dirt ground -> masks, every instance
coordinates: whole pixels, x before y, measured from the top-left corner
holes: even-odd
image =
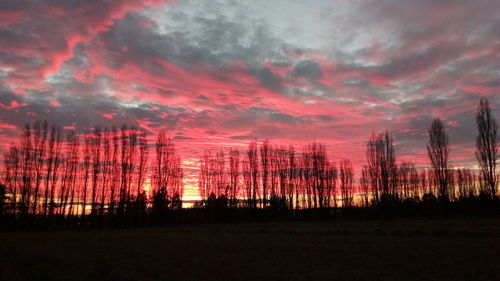
[[[179,226],[120,230],[49,232],[0,233],[0,280],[222,280],[500,280],[500,220],[467,219],[425,220],[372,221],[290,222]]]

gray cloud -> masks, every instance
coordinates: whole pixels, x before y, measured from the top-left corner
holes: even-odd
[[[297,65],[296,64],[292,73],[291,73],[293,77],[301,77],[313,80],[316,80],[322,78],[322,73],[320,67],[320,65],[316,62],[309,60],[303,60],[305,61],[300,61]]]

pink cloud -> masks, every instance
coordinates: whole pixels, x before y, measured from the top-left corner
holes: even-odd
[[[43,84],[46,76],[59,71],[63,63],[72,57],[75,46],[80,43],[87,44],[100,32],[106,31],[110,26],[114,24],[114,20],[122,18],[130,12],[142,9],[146,6],[157,6],[170,1],[156,0],[141,1],[137,0],[109,1],[102,1],[89,3],[84,1],[70,5],[59,2],[38,3],[36,7],[27,7],[26,11],[21,4],[18,10],[0,11],[0,15],[5,16],[2,24],[11,26],[18,25],[24,32],[15,39],[0,40],[0,51],[15,54],[19,57],[6,65],[15,69],[12,74],[8,75],[5,81],[5,85],[28,88],[36,88]],[[27,62],[35,58],[42,59],[43,63]],[[54,35],[54,28],[58,28],[58,32]],[[27,83],[28,79],[32,82]]]

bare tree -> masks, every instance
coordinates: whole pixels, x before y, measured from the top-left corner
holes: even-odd
[[[134,194],[137,188],[142,188],[139,186],[134,189],[134,185],[137,184],[137,175],[139,165],[138,160],[139,162],[138,153],[138,132],[136,127],[133,126],[128,129],[129,146],[127,158],[127,179],[128,177],[127,186],[125,192],[125,198],[126,206],[129,210],[132,204],[133,204]]]
[[[450,175],[449,171],[450,169],[448,161],[449,149],[448,138],[444,126],[440,118],[435,118],[429,130],[429,141],[427,145],[428,154],[433,168],[434,176],[438,185],[438,197],[443,201],[449,201],[450,197],[449,190]]]
[[[147,176],[149,151],[148,144],[145,134],[147,134],[143,131],[142,136],[139,140],[139,159],[137,171],[136,188],[136,204],[142,199],[140,198],[145,198],[144,190],[143,188],[145,180]]]
[[[15,214],[17,213],[18,201],[18,197],[20,189],[20,179],[21,157],[19,149],[15,145],[11,145],[8,152],[6,152],[4,156],[5,176],[6,193],[11,193],[10,205],[11,213]]]
[[[84,139],[83,156],[83,166],[84,166],[82,187],[80,192],[81,204],[81,218],[82,224],[85,220],[86,211],[87,203],[88,189],[88,185],[91,175],[90,176],[91,168],[91,143],[90,132],[86,132]]]
[[[328,168],[327,185],[328,191],[327,195],[328,201],[327,207],[337,207],[337,189],[338,183],[337,185],[338,177],[338,170],[335,163],[330,163]]]
[[[111,143],[111,135],[108,129],[105,127],[102,137],[102,147],[103,145],[102,158],[103,156],[102,163],[101,173],[102,175],[101,180],[100,199],[99,214],[101,218],[101,223],[103,223],[104,212],[106,207],[106,201],[108,194],[110,179],[115,176],[112,173],[112,168],[113,168],[112,164]]]
[[[279,177],[279,191],[278,192],[281,198],[280,200],[288,207],[286,208],[291,208],[291,200],[287,200],[293,195],[286,193],[288,192],[292,192],[291,190],[289,191],[290,182],[289,171],[290,173],[289,152],[285,146],[282,146],[276,153],[276,162],[275,173],[277,173]]]
[[[329,164],[325,145],[316,142],[306,146],[303,155],[304,160],[303,163],[308,166],[303,168],[307,177],[308,195],[310,207],[321,208],[325,207],[327,191],[327,183],[326,179],[328,172]]]
[[[200,167],[198,179],[198,186],[199,192],[201,199],[201,201],[205,203],[207,200],[211,192],[210,187],[211,189],[210,177],[209,173],[211,157],[210,152],[209,150],[205,150],[204,154],[203,155],[200,159]]]
[[[32,164],[31,166],[34,170],[34,180],[35,182],[32,209],[32,214],[36,215],[39,202],[39,197],[40,193],[41,185],[44,175],[43,171],[47,136],[48,129],[48,125],[46,121],[42,122],[36,121],[33,127],[33,150],[31,156],[31,160]]]
[[[239,192],[238,187],[240,172],[239,173],[240,159],[240,155],[239,151],[235,149],[231,149],[230,154],[230,165],[229,174],[230,172],[229,179],[230,183],[229,184],[230,189],[228,194],[229,198],[229,203],[230,207],[237,207],[237,200]]]
[[[183,175],[180,158],[177,155],[175,147],[170,138],[169,139],[162,131],[157,137],[156,146],[156,159],[153,174],[153,211],[160,214],[168,207],[177,208],[182,207],[180,199],[183,197],[183,187],[182,183]],[[177,205],[169,205],[175,198]]]
[[[117,196],[116,190],[119,186],[121,182],[121,177],[119,176],[121,172],[121,166],[119,163],[120,147],[120,143],[119,139],[120,139],[118,131],[116,127],[111,128],[111,143],[112,141],[111,147],[112,151],[111,152],[111,165],[110,172],[112,175],[110,184],[108,213],[111,215],[115,215],[116,199],[116,194]]]
[[[351,162],[347,159],[343,159],[340,163],[340,187],[342,195],[342,207],[347,208],[352,206],[354,193],[353,179],[354,175],[352,166]]]
[[[370,180],[369,171],[367,167],[366,166],[362,168],[360,182],[359,181],[362,198],[363,207],[367,208],[368,207],[369,207],[370,184]]]
[[[470,169],[463,168],[465,169],[457,169],[456,175],[457,177],[458,194],[458,198],[461,200],[468,198],[471,194],[474,194],[473,187],[474,189],[474,177]]]
[[[425,169],[421,169],[419,175],[419,191],[422,196],[428,193],[429,186],[428,185],[428,181],[427,170]]]
[[[298,190],[298,195],[301,199],[301,207],[310,208],[314,207],[312,201],[313,197],[312,173],[312,154],[306,151],[307,147],[303,151],[300,163],[300,174],[301,178],[300,183]]]
[[[49,204],[49,216],[53,217],[55,212],[56,204],[56,194],[58,183],[60,179],[60,173],[62,153],[63,135],[61,128],[58,126],[52,125],[50,135],[50,150],[49,148],[50,153],[48,157],[51,158],[52,166],[51,173],[46,176],[51,179],[47,181],[48,185],[47,184],[46,189],[50,189],[48,193],[50,197]]]
[[[124,215],[128,208],[131,202],[131,197],[130,197],[132,186],[134,182],[133,176],[136,169],[137,136],[137,130],[133,127],[128,127],[125,123],[121,128],[121,171],[121,181],[119,194],[118,211],[118,215]]]
[[[262,172],[261,181],[262,179],[262,204],[264,208],[267,207],[268,191],[268,183],[270,163],[270,145],[269,140],[265,139],[262,143],[260,149],[260,156]]]
[[[497,192],[496,188],[498,179],[496,166],[497,162],[498,143],[497,138],[497,122],[492,114],[488,99],[482,96],[476,115],[476,122],[478,131],[478,135],[476,139],[476,156],[480,166],[483,180],[487,187],[489,194],[493,199],[496,196]]]
[[[404,200],[409,198],[414,197],[416,190],[419,191],[415,184],[419,182],[415,177],[416,170],[413,164],[408,162],[404,162],[399,165],[399,181],[400,193],[399,197]],[[418,173],[416,177],[418,178]]]
[[[454,201],[456,198],[456,184],[455,179],[456,181],[456,175],[455,177],[456,170],[452,168],[448,169],[448,183],[449,191],[448,189],[449,199],[450,201]]]
[[[289,167],[288,178],[288,185],[287,189],[288,197],[288,204],[292,209],[296,207],[298,205],[297,186],[296,182],[297,178],[297,164],[295,155],[295,151],[294,147],[290,144],[288,151],[288,156],[289,160],[288,161]]]
[[[66,215],[66,217],[73,215],[73,207],[78,180],[78,175],[79,157],[78,159],[79,140],[73,130],[67,132],[66,137],[66,155],[65,164],[63,168],[63,172],[60,196],[61,200],[61,206],[59,211],[59,215]]]
[[[251,171],[250,164],[248,160],[242,162],[242,171],[243,179],[244,185],[243,183],[244,194],[246,201],[246,206],[247,208],[251,208],[253,207],[252,196],[253,198],[252,189],[253,191],[252,176]]]
[[[45,168],[46,174],[45,178],[44,199],[42,206],[43,206],[43,215],[47,215],[48,208],[49,202],[48,204],[49,196],[49,188],[50,190],[52,176],[55,157],[53,157],[54,152],[56,143],[55,136],[55,129],[52,125],[51,128],[49,135],[48,146],[46,158],[44,161],[45,163]]]
[[[250,193],[250,198],[248,198],[250,204],[248,205],[252,208],[256,208],[258,200],[258,186],[259,188],[258,180],[259,170],[258,159],[258,155],[257,140],[252,140],[249,145],[247,152],[247,154],[250,176],[250,186],[251,184]]]
[[[2,218],[5,212],[5,207],[7,204],[7,197],[6,192],[7,194],[7,188],[5,184],[0,182],[0,222],[2,222]]]
[[[397,170],[396,159],[394,151],[393,140],[387,131],[385,133],[377,135],[373,134],[369,140],[367,146],[367,150],[368,170],[370,175],[370,179],[375,202],[379,202],[383,198],[394,198],[397,196],[396,191],[396,184]]]
[[[225,168],[225,155],[223,150],[221,148],[216,154],[214,169],[215,168],[214,174],[215,178],[214,178],[216,190],[216,194],[217,198],[222,196],[227,197],[227,187],[226,189],[227,184]]]
[[[409,178],[409,183],[411,194],[412,197],[417,200],[420,199],[421,193],[419,188],[420,186],[420,177],[418,172],[414,164],[410,163]]]
[[[204,202],[207,203],[207,199],[210,197],[218,198],[222,196],[226,197],[229,191],[229,187],[228,182],[226,177],[227,175],[225,171],[225,158],[223,150],[217,151],[213,156],[210,150],[205,150],[203,157],[200,161],[200,178],[199,180],[200,194]]]
[[[102,131],[100,127],[96,126],[92,134],[87,135],[88,139],[87,141],[89,144],[90,154],[92,166],[91,172],[92,174],[92,182],[90,203],[91,215],[94,216],[96,215],[97,199],[98,192],[100,180],[101,166],[101,143]]]
[[[125,213],[126,201],[127,201],[126,194],[127,189],[129,185],[130,178],[128,177],[129,173],[128,174],[129,167],[128,162],[130,153],[129,148],[130,148],[129,143],[129,133],[127,124],[123,124],[121,128],[120,139],[120,158],[119,162],[121,179],[120,182],[120,186],[118,194],[118,199],[117,214],[122,217]]]
[[[277,203],[282,200],[281,199],[279,188],[280,184],[279,183],[279,177],[280,163],[278,158],[279,150],[274,148],[271,148],[269,153],[270,155],[269,167],[270,179],[270,201],[272,201],[268,204],[272,205]]]

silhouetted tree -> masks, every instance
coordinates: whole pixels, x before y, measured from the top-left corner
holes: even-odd
[[[148,143],[144,132],[143,131],[142,136],[139,140],[139,157],[138,162],[136,183],[135,198],[135,208],[137,217],[141,217],[145,212],[147,196],[144,190],[143,186],[147,176],[148,164],[148,158],[149,154]]]
[[[46,173],[45,178],[44,199],[42,206],[43,206],[43,215],[47,215],[49,204],[49,198],[50,188],[53,184],[51,183],[54,166],[54,162],[56,161],[56,157],[53,157],[54,152],[56,144],[56,140],[55,127],[51,125],[49,136],[47,153],[45,161],[45,169]]]
[[[87,205],[88,187],[91,175],[91,141],[90,132],[87,132],[84,138],[83,157],[83,164],[84,168],[83,175],[83,185],[80,192],[81,192],[80,199],[81,201],[80,206],[81,210],[80,213],[82,225],[85,221],[86,209]]]
[[[455,173],[455,169],[451,168],[449,169],[448,170],[448,184],[449,190],[448,192],[450,201],[454,201],[456,198],[456,184],[455,180],[456,178]]]
[[[337,207],[337,189],[338,183],[337,185],[338,175],[338,170],[335,164],[336,163],[330,163],[328,167],[327,176],[327,190],[328,188],[327,195],[327,207]]]
[[[7,189],[5,185],[1,183],[0,184],[0,225],[1,225],[3,218],[5,210],[7,204],[7,200],[6,191]]]
[[[50,131],[48,155],[48,159],[50,159],[51,167],[51,173],[47,172],[47,184],[45,188],[46,192],[45,201],[45,205],[46,207],[48,202],[48,212],[49,216],[53,217],[55,213],[56,205],[56,200],[61,201],[56,198],[56,194],[58,183],[60,179],[60,171],[62,158],[62,154],[63,134],[61,128],[52,124]],[[50,196],[47,199],[47,193]],[[44,214],[46,213],[44,210]]]
[[[397,172],[396,158],[394,151],[393,140],[387,131],[385,133],[377,135],[373,134],[369,140],[367,146],[367,151],[368,169],[375,202],[380,202],[381,198],[388,199],[393,199],[397,196],[396,191],[398,170]]]
[[[252,178],[249,161],[247,160],[242,162],[242,166],[243,184],[244,197],[246,202],[246,207],[250,209],[253,205],[252,200],[253,193],[252,195],[252,186],[253,186],[252,182]]]
[[[32,208],[32,214],[34,217],[37,213],[39,202],[40,190],[44,175],[44,167],[48,126],[48,122],[35,121],[33,128],[33,150],[31,154],[31,160],[32,164],[30,165],[34,172],[34,190]]]
[[[182,181],[183,175],[180,159],[177,155],[174,144],[172,142],[162,131],[157,137],[156,146],[156,159],[153,176],[154,183],[153,188],[153,212],[157,214],[162,214],[170,205],[172,199],[175,195],[182,199],[183,191]]]
[[[260,149],[260,156],[262,172],[261,181],[262,179],[262,206],[263,208],[267,207],[268,191],[268,182],[270,171],[270,162],[271,158],[270,156],[271,152],[270,143],[267,139],[262,142]]]
[[[288,199],[293,195],[287,193],[293,191],[289,190],[290,184],[290,175],[289,177],[290,170],[290,166],[289,159],[290,161],[289,151],[285,146],[281,146],[275,153],[275,172],[279,179],[279,190],[275,192],[280,195],[280,201],[284,202],[283,204],[288,207],[291,207],[291,201],[293,201]]]
[[[288,176],[288,185],[287,189],[288,197],[288,204],[292,209],[295,208],[298,204],[297,188],[297,184],[296,182],[298,177],[297,174],[297,166],[294,147],[290,144],[288,151],[288,159],[289,157],[288,163],[289,167]],[[294,201],[295,198],[295,203]]]
[[[125,123],[121,129],[121,181],[119,194],[118,211],[118,215],[122,216],[129,212],[128,208],[130,205],[132,200],[131,195],[132,186],[134,183],[134,178],[137,167],[137,156],[136,158],[137,150],[137,130],[133,127],[129,128]]]
[[[62,182],[60,196],[62,198],[61,207],[59,213],[61,215],[65,215],[68,217],[73,215],[75,200],[78,193],[78,187],[79,179],[78,181],[79,174],[78,176],[79,158],[79,138],[75,134],[73,130],[67,132],[66,137],[66,157],[65,164],[63,168]]]
[[[31,208],[31,202],[33,179],[34,175],[33,171],[32,156],[33,149],[32,148],[32,135],[31,126],[27,123],[23,132],[21,143],[21,162],[22,160],[21,169],[21,178],[22,180],[20,193],[21,193],[20,210],[20,214],[23,221],[27,217]]]
[[[99,194],[100,199],[99,208],[99,214],[101,218],[101,223],[103,223],[105,209],[106,207],[106,200],[109,195],[109,185],[112,177],[115,177],[112,173],[113,165],[112,167],[111,140],[111,135],[108,129],[106,127],[101,137],[101,140],[103,149],[102,153],[101,172],[102,177],[100,178],[101,182]]]
[[[228,192],[226,175],[225,162],[225,155],[223,150],[221,148],[216,154],[216,156],[214,164],[214,181],[215,189],[217,197],[226,196],[227,198],[227,190]]]
[[[349,160],[344,159],[337,165],[329,161],[326,145],[315,142],[305,145],[303,151],[296,155],[293,146],[272,145],[267,139],[259,146],[257,140],[250,141],[245,157],[241,158],[239,150],[231,149],[227,161],[223,150],[205,151],[200,161],[199,188],[203,203],[196,205],[216,209],[237,208],[242,201],[250,208],[292,209],[337,207],[338,202],[347,209],[357,203],[356,195],[364,207],[376,206],[381,203],[391,203],[384,210],[408,212],[441,210],[436,207],[436,193],[441,201],[460,200],[449,205],[450,209],[492,207],[488,200],[496,195],[497,178],[492,184],[490,172],[496,177],[496,147],[484,148],[490,144],[496,144],[496,125],[486,99],[482,99],[476,117],[480,133],[478,137],[476,154],[481,167],[480,177],[468,169],[451,169],[448,163],[448,139],[442,123],[439,119],[434,120],[429,133],[428,154],[433,166],[432,170],[422,169],[418,171],[412,163],[406,162],[396,165],[393,140],[387,132],[370,137],[367,147],[368,165],[362,169],[359,181],[355,184],[353,167]],[[102,130],[99,126],[83,134],[81,150],[80,140],[74,131],[64,131],[58,127],[37,121],[33,126],[26,124],[19,144],[13,144],[4,154],[0,195],[0,212],[29,225],[42,226],[42,221],[67,227],[76,226],[96,225],[98,217],[102,226],[117,219],[123,223],[143,224],[147,215],[162,222],[180,213],[184,189],[181,162],[173,143],[163,132],[158,135],[156,143],[156,158],[151,161],[151,196],[146,193],[144,186],[148,181],[148,147],[146,133],[124,124],[120,131],[115,128]],[[218,215],[237,213],[233,210],[209,212]],[[476,197],[481,186],[481,197]]]
[[[434,172],[435,171],[431,168],[432,169],[427,170],[427,194],[437,194],[437,184]]]
[[[308,178],[308,198],[313,199],[309,201],[311,205],[308,207],[321,208],[328,204],[327,202],[328,187],[327,180],[329,165],[325,144],[313,143],[306,146],[303,155],[304,158],[305,156],[304,163],[309,166],[303,168]]]
[[[427,145],[428,154],[432,165],[435,179],[438,185],[438,196],[441,201],[449,201],[450,191],[449,192],[450,170],[448,160],[449,150],[448,137],[445,131],[442,121],[438,118],[435,118],[429,130],[429,141]]]
[[[120,173],[121,169],[121,165],[119,163],[120,146],[119,135],[118,131],[116,127],[112,127],[111,132],[111,162],[110,173],[112,174],[110,182],[108,214],[113,215],[115,214],[116,201],[116,197],[117,193],[116,190],[119,186],[121,181]]]
[[[226,195],[229,190],[226,178],[225,167],[225,158],[223,150],[217,151],[214,157],[210,150],[206,150],[201,160],[200,169],[200,177],[199,181],[200,193],[202,200],[206,202],[211,194],[215,194],[217,198],[223,195],[227,196]]]
[[[275,197],[274,198],[275,201],[280,201],[281,199],[279,187],[280,187],[279,177],[280,163],[278,157],[278,149],[272,148],[270,150],[270,154],[269,173],[270,189],[269,193],[271,198]]]
[[[8,151],[4,154],[5,177],[6,193],[11,193],[10,208],[12,213],[16,214],[18,206],[18,196],[20,188],[20,170],[21,166],[20,151],[15,145],[11,145]]]
[[[239,169],[240,163],[240,154],[238,150],[232,149],[231,148],[230,155],[230,159],[229,163],[230,167],[229,172],[229,181],[230,190],[228,194],[229,198],[229,206],[234,208],[237,207],[237,203],[239,191],[238,187],[239,185],[239,179],[240,173]]]
[[[347,159],[342,159],[339,166],[340,174],[340,186],[342,197],[342,207],[347,208],[352,206],[354,193],[353,179],[354,175],[352,166],[351,162]]]
[[[208,198],[211,193],[211,186],[209,173],[211,157],[210,152],[209,150],[205,150],[204,154],[203,155],[200,159],[200,166],[198,180],[198,186],[199,192],[201,199],[202,202],[207,202]]]
[[[370,188],[370,177],[368,168],[365,166],[364,168],[363,166],[361,173],[361,177],[359,181],[362,198],[362,202],[364,208],[369,207],[370,201],[369,202]]]
[[[420,170],[419,175],[419,188],[418,186],[421,196],[422,196],[427,193],[429,188],[428,183],[428,178],[427,174],[428,174],[427,170],[423,169],[424,170]]]
[[[412,193],[411,196],[416,200],[418,200],[423,194],[420,189],[420,176],[414,164],[410,163],[409,177],[409,181],[410,189]]]
[[[418,174],[413,164],[408,162],[404,162],[399,165],[399,176],[398,174],[400,191],[399,197],[404,200],[410,198],[418,198],[419,196],[418,188],[419,184],[418,185],[419,178]]]
[[[299,164],[300,164],[300,184],[297,190],[297,195],[301,200],[301,207],[306,208],[312,208],[312,188],[313,190],[312,183],[312,155],[306,152],[306,148],[304,148]]]
[[[456,173],[457,178],[458,192],[458,197],[461,201],[469,197],[474,194],[474,177],[470,169],[463,168],[465,169],[458,169]]]
[[[478,131],[478,135],[476,141],[476,156],[480,166],[483,180],[487,187],[489,195],[493,198],[497,193],[496,188],[498,179],[496,166],[497,162],[497,151],[498,147],[497,134],[497,124],[495,119],[491,112],[491,110],[488,99],[482,96],[476,115],[476,122]]]
[[[249,182],[250,186],[246,188],[249,190],[248,204],[252,208],[257,208],[259,186],[258,183],[259,179],[258,178],[259,173],[258,156],[257,140],[252,140],[248,147],[247,154],[248,164],[249,178]]]

